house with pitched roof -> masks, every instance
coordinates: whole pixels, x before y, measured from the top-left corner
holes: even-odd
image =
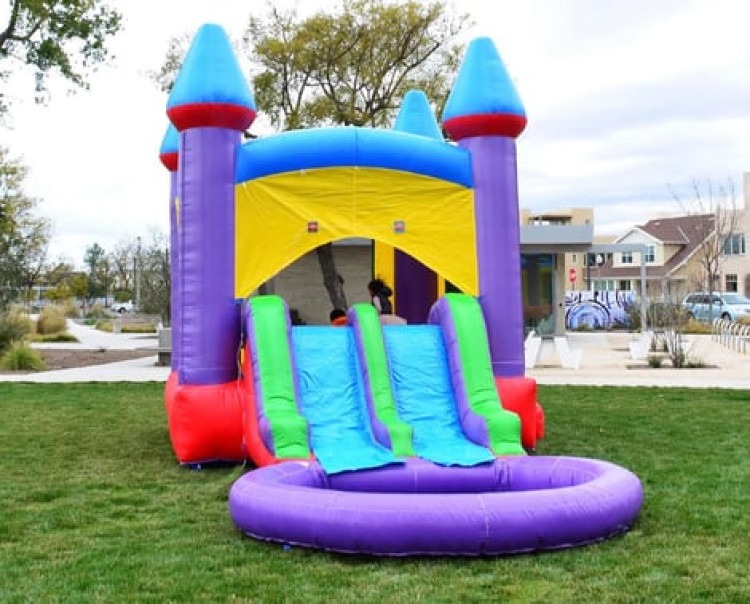
[[[708,241],[715,236],[715,214],[696,214],[654,219],[634,227],[617,239],[616,243],[636,243],[645,245],[644,261],[646,268],[646,292],[648,298],[678,300],[691,291],[706,289],[704,250]],[[750,291],[750,259],[746,254],[746,240],[750,233],[750,213],[746,210],[738,210],[735,232],[725,237],[722,253],[718,260],[719,277],[713,288],[718,291],[734,291],[747,295]],[[602,265],[593,269],[592,288],[597,289],[639,290],[641,276],[639,252],[625,252],[613,253]]]

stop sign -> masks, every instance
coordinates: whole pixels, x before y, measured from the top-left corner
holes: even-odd
[[[570,282],[573,283],[576,281],[577,276],[577,272],[575,268],[570,268],[568,272],[568,277]]]

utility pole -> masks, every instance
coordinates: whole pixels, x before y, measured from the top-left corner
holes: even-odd
[[[141,250],[141,236],[136,236],[137,246],[133,264],[134,270],[134,285],[135,289],[134,302],[135,311],[138,311],[141,300],[140,284],[141,270],[140,262]]]

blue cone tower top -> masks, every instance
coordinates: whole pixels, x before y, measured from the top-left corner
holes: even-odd
[[[484,37],[473,40],[469,45],[443,113],[443,126],[454,141],[472,137],[492,135],[517,138],[525,128],[527,122],[525,110],[519,96],[494,44],[490,38]]]
[[[249,127],[256,115],[255,101],[241,70],[225,31],[218,25],[206,24],[199,29],[185,58],[167,103],[167,114],[178,131],[196,127],[222,127],[241,131]]]
[[[400,110],[396,119],[394,130],[405,132],[439,140],[443,140],[443,135],[428,101],[426,94],[420,90],[409,90],[403,98]]]

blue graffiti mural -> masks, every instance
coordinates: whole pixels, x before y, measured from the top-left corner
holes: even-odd
[[[585,326],[591,329],[611,329],[615,327],[630,327],[629,310],[638,304],[636,292],[628,290],[626,291],[588,290],[586,291],[567,291],[565,297],[565,319],[566,329],[578,329]]]

